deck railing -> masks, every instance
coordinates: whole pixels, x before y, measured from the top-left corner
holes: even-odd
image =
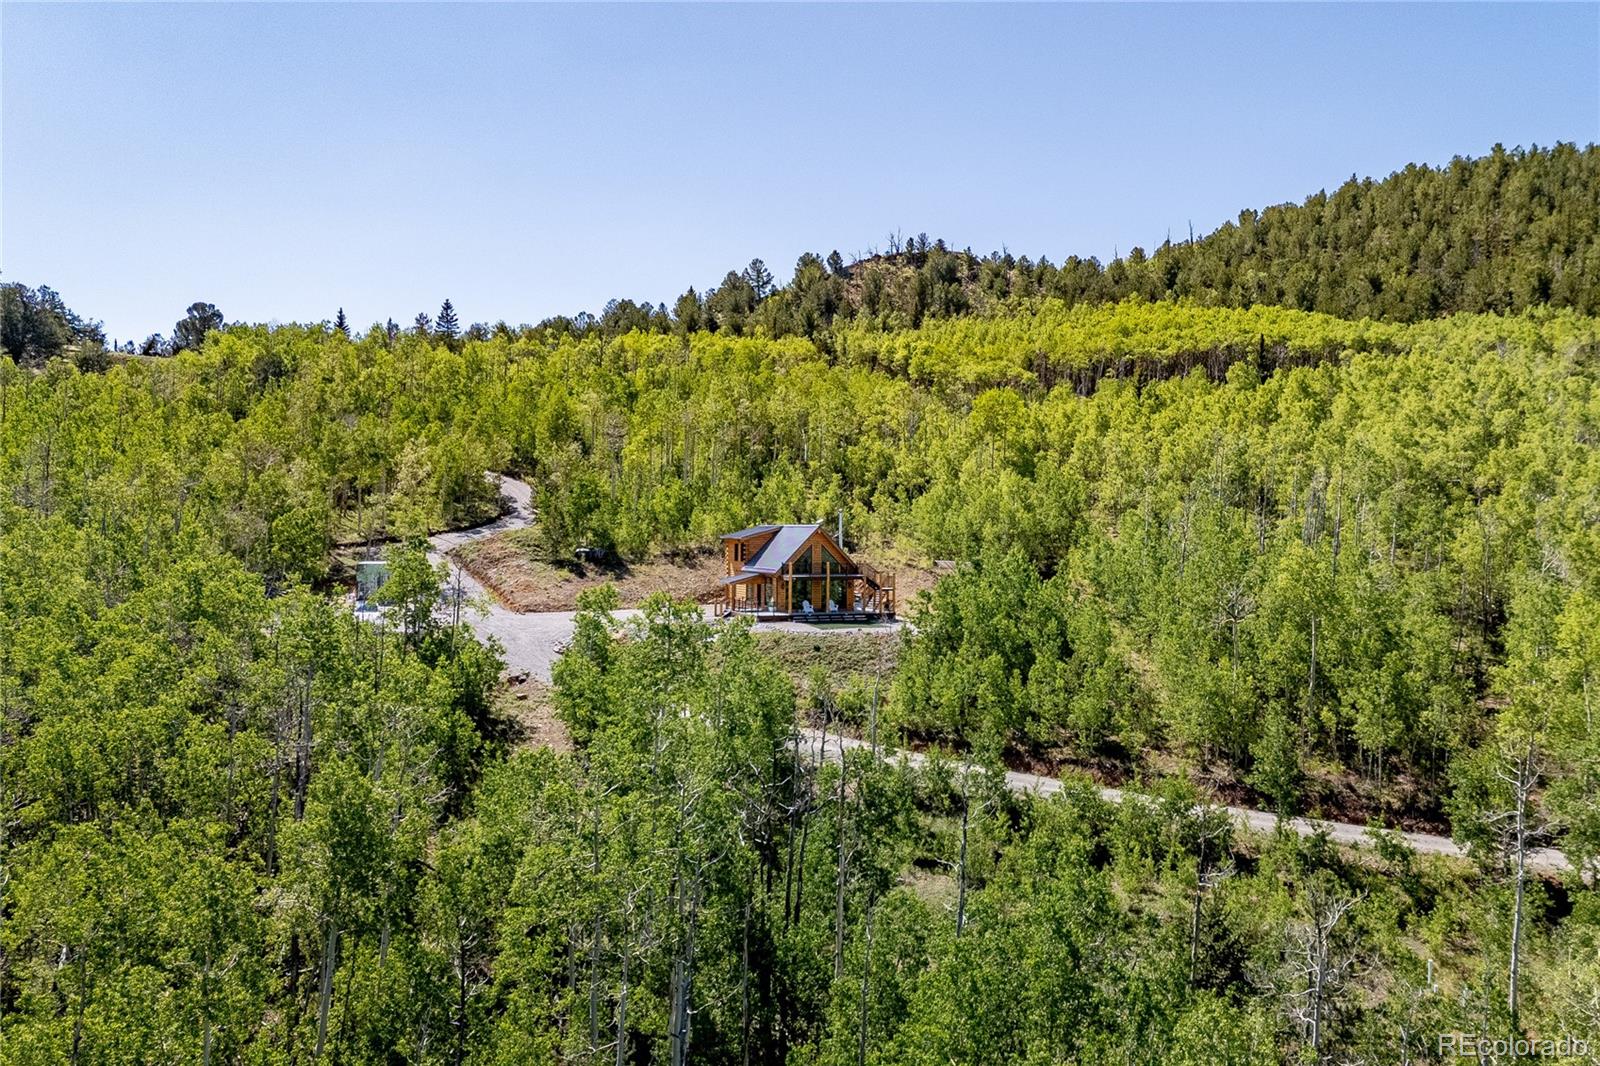
[[[788,596],[770,600],[735,599],[724,608],[736,614],[775,615],[798,618],[805,614],[801,598],[794,592],[794,584],[801,580],[817,583],[811,590],[815,595],[831,593],[835,584],[844,586],[847,599],[836,603],[825,599],[814,603],[812,613],[819,616],[840,614],[890,616],[895,613],[894,576],[869,569],[865,564],[857,571],[827,574],[778,574],[780,581],[788,584]],[[780,602],[790,603],[787,611],[778,607]]]
[[[787,595],[752,600],[747,589],[743,597],[733,592],[725,602],[724,610],[737,614],[797,617],[803,616],[802,598],[796,595],[795,584],[800,581],[810,582],[809,591],[824,598],[813,604],[813,614],[863,614],[881,617],[893,617],[897,611],[895,576],[892,572],[884,572],[863,561],[856,560],[857,570],[852,572],[799,572],[785,569],[773,575],[780,585],[787,585]],[[843,602],[835,603],[825,598],[835,590],[835,583],[845,586]],[[779,608],[780,602],[789,605],[787,610]]]

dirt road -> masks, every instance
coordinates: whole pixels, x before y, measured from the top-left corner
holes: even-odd
[[[1366,826],[1296,817],[1284,820],[1284,824],[1299,835],[1309,837],[1324,831],[1334,843],[1353,847],[1371,847],[1373,842]],[[836,761],[845,749],[860,749],[868,747],[867,741],[830,734],[825,740],[818,730],[802,730],[802,748],[814,759],[819,756]],[[1465,849],[1450,838],[1427,833],[1399,832],[1398,836],[1420,854],[1445,856],[1464,860],[1469,857]],[[1016,771],[1007,771],[1004,779],[1011,792],[1048,796],[1062,790],[1065,784],[1059,779]],[[1278,827],[1279,817],[1271,812],[1228,806],[1223,808],[1237,825],[1259,833],[1270,834]],[[1556,849],[1538,849],[1530,853],[1528,863],[1530,870],[1548,874],[1561,874],[1572,868],[1565,856]],[[1144,794],[1101,786],[1098,790],[1104,800],[1119,804],[1129,800],[1146,801]],[[886,758],[903,759],[912,766],[926,765],[927,756],[914,752],[896,751],[884,754]]]
[[[499,479],[501,494],[509,503],[509,510],[494,522],[466,530],[443,533],[430,538],[430,561],[448,565],[450,586],[459,587],[468,600],[463,616],[478,635],[496,638],[503,647],[509,673],[525,673],[548,682],[553,662],[572,637],[574,612],[543,614],[519,614],[503,606],[477,579],[446,556],[448,552],[461,545],[529,526],[534,518],[530,488],[525,482],[501,475]]]

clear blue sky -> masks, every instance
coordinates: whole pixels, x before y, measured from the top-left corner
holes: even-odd
[[[37,5],[0,3],[0,268],[8,280],[50,284],[119,339],[167,331],[192,300],[211,300],[232,320],[322,320],[342,305],[358,327],[455,302],[463,321],[524,321],[601,306],[612,295],[669,302],[759,255],[784,281],[802,250],[865,252],[896,228],[984,251],[1101,255],[1216,227],[1243,207],[1294,200],[1344,179],[1516,144],[1600,141],[1600,5],[787,6]]]

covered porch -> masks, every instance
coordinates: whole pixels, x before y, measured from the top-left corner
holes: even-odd
[[[895,605],[892,578],[885,587],[882,575],[868,568],[853,572],[798,573],[788,567],[774,574],[738,573],[724,578],[723,614],[728,615],[748,615],[760,620],[794,620],[824,622],[865,622],[894,617]]]

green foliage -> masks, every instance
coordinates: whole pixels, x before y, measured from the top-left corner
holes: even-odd
[[[185,317],[176,323],[173,330],[171,345],[173,351],[198,350],[203,344],[207,336],[221,328],[224,321],[222,313],[212,304],[204,302],[196,302],[186,310]]]
[[[36,367],[76,349],[80,357],[91,350],[104,355],[105,336],[100,323],[81,318],[69,308],[55,291],[45,286],[33,289],[18,283],[0,284],[0,357],[8,356],[19,366]]]
[[[1506,657],[1504,620],[1527,575],[1543,573],[1560,668],[1530,677],[1531,690],[1559,694],[1558,751],[1575,753],[1550,780],[1560,816],[1591,839],[1593,651],[1582,638],[1600,547],[1579,503],[1593,484],[1594,321],[1559,311],[1395,326],[1275,309],[1227,310],[1171,302],[1068,307],[1045,301],[1024,314],[933,322],[916,331],[841,330],[831,356],[805,340],[632,334],[609,341],[509,331],[451,348],[375,332],[354,343],[323,329],[233,327],[173,361],[133,363],[93,376],[56,364],[39,376],[0,375],[0,471],[22,510],[97,531],[89,579],[117,598],[200,536],[279,586],[327,581],[329,543],[404,539],[493,514],[497,492],[484,470],[515,468],[533,482],[543,550],[559,559],[585,544],[633,555],[705,544],[728,527],[843,511],[854,539],[975,565],[940,589],[895,688],[898,720],[918,730],[1122,757],[1155,745],[1217,767],[1289,803],[1295,776],[1320,764],[1351,769],[1380,791],[1402,780],[1443,792],[1451,757],[1481,742],[1484,698]],[[417,646],[438,602],[411,580],[401,630]]]
[[[1270,800],[1273,809],[1287,816],[1298,812],[1303,774],[1301,759],[1302,742],[1284,710],[1276,706],[1268,712],[1259,736],[1252,747],[1251,752],[1254,762],[1250,780],[1253,787]]]
[[[1043,743],[1064,734],[1072,737],[1081,752],[1092,753],[1115,727],[1134,720],[1133,682],[1121,658],[1113,653],[1111,629],[1100,605],[1074,591],[1064,572],[1043,582],[1018,551],[999,557],[990,557],[941,581],[913,619],[916,631],[905,642],[893,696],[894,715],[904,727],[970,739],[1016,736]]]
[[[1596,918],[1591,888],[1528,877],[1516,856],[1553,842],[1590,874],[1600,851],[1600,751],[1594,718],[1600,613],[1595,321],[1569,309],[1416,321],[1435,308],[1592,307],[1590,204],[1568,195],[1537,211],[1528,180],[1587,189],[1593,153],[1561,148],[1413,172],[1259,218],[1209,239],[1108,266],[972,260],[923,238],[867,264],[803,257],[785,288],[758,262],[675,310],[618,300],[597,324],[520,329],[433,330],[224,327],[202,304],[176,358],[83,368],[27,341],[0,359],[0,1002],[6,1061],[889,1063],[1390,1061],[1426,1061],[1438,1031],[1593,1033]],[[827,761],[798,727],[794,688],[747,628],[659,598],[625,618],[611,589],[585,595],[553,699],[577,749],[508,752],[490,698],[503,664],[464,627],[422,537],[496,513],[495,470],[530,479],[548,552],[612,545],[625,555],[705,544],[725,528],[843,512],[855,539],[957,564],[912,611],[877,737],[949,743],[920,770],[861,750]],[[1146,773],[1148,752],[1255,790],[1279,810],[1312,808],[1327,777],[1434,798],[1482,863],[1445,868],[1385,837],[1357,864],[1324,839],[1248,839],[1180,782],[1112,808],[1082,781],[1048,799],[1007,794],[1001,761],[1021,751]],[[1487,209],[1453,210],[1395,228],[1415,285],[1343,252],[1419,204],[1485,205],[1499,196],[1511,243],[1457,263]],[[333,601],[335,544],[388,546],[383,624],[358,623]],[[807,686],[810,723],[867,733],[878,694],[823,674]],[[1302,966],[1320,924],[1330,968],[1313,1033]],[[1320,271],[1307,289],[1285,247]]]
[[[5,807],[0,883],[0,1001],[5,1004],[7,1060],[58,1061],[72,1057],[117,1062],[306,1056],[319,1039],[350,1043],[365,1021],[354,1006],[331,1014],[317,994],[322,973],[378,978],[427,953],[412,942],[385,957],[377,947],[410,926],[424,844],[471,790],[486,742],[469,716],[500,669],[470,640],[454,658],[438,637],[409,652],[396,637],[359,626],[321,597],[296,588],[270,599],[265,584],[200,525],[129,548],[118,519],[74,525],[59,509],[48,515],[8,502],[0,513],[0,789]],[[137,497],[137,491],[104,501],[113,508]]]

